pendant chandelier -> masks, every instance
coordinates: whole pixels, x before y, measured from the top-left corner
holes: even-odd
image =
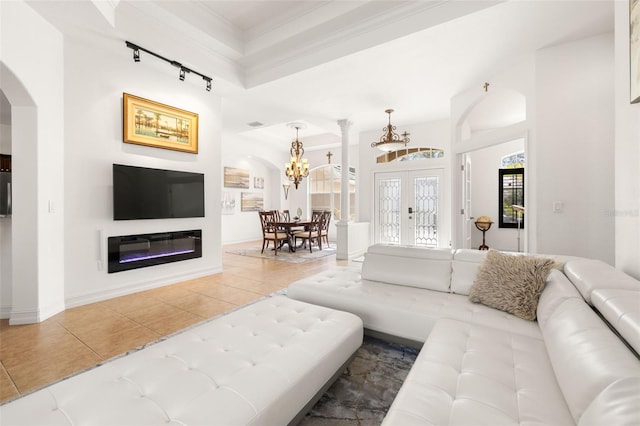
[[[405,132],[401,135],[395,134],[396,126],[391,125],[391,113],[395,110],[391,109],[384,110],[389,116],[389,124],[382,129],[384,133],[378,141],[371,143],[371,147],[380,149],[381,151],[388,152],[404,148],[410,140],[409,137],[409,133]]]
[[[285,174],[294,184],[296,189],[304,177],[308,176],[309,172],[309,165],[307,159],[303,159],[304,151],[302,142],[298,140],[298,132],[302,125],[301,123],[293,123],[288,126],[296,129],[296,139],[291,144],[290,152],[291,156],[290,162],[285,165]]]

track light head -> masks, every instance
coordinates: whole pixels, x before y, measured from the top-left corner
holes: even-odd
[[[136,49],[133,49],[133,58],[134,62],[140,62],[140,52],[138,48],[134,48]]]
[[[211,91],[212,86],[211,79],[206,79],[206,91]]]
[[[185,80],[185,72],[184,68],[180,68],[179,77],[180,80],[183,81]]]

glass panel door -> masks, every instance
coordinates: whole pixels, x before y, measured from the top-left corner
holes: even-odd
[[[442,174],[442,170],[428,170],[424,171],[383,172],[375,174],[374,228],[375,242],[382,243],[438,247],[440,243],[441,215],[440,206]]]
[[[413,245],[429,247],[437,247],[439,240],[438,226],[439,212],[438,208],[439,188],[439,176],[418,176],[413,178],[413,202],[414,208]]]
[[[376,206],[375,214],[376,242],[395,244],[400,244],[401,240],[401,231],[402,185],[402,178],[394,175],[389,175],[385,173],[376,174],[376,189],[375,200]]]

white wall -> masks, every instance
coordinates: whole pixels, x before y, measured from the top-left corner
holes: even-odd
[[[1,88],[12,106],[12,167],[13,197],[11,286],[11,324],[39,322],[64,309],[64,250],[60,249],[64,238],[63,174],[64,166],[64,91],[63,36],[23,1],[0,3],[1,37],[0,80]]]
[[[520,139],[471,152],[471,178],[472,182],[471,201],[472,210],[470,215],[476,218],[483,216],[489,216],[493,222],[492,227],[486,233],[486,244],[493,249],[508,251],[518,251],[518,229],[504,228],[499,228],[499,218],[498,205],[499,195],[498,186],[499,182],[498,171],[500,167],[502,157],[524,150],[524,141]],[[472,226],[472,248],[478,248],[482,243],[482,232]],[[520,250],[524,250],[524,233],[521,229],[521,239]]]
[[[222,245],[240,242],[262,240],[262,232],[257,212],[241,212],[241,192],[258,192],[264,194],[264,209],[269,210],[290,208],[285,200],[282,185],[286,180],[284,173],[284,165],[288,158],[288,153],[276,151],[267,147],[258,141],[236,135],[225,135],[223,137],[221,156],[222,160],[222,168],[220,169],[221,187],[223,186],[223,167],[233,167],[250,170],[250,189],[222,188],[223,192],[233,194],[235,198],[235,207],[233,215],[222,215],[222,228],[221,241]],[[254,189],[254,177],[264,177],[264,189]]]
[[[4,124],[0,124],[0,153],[10,155],[11,153],[11,126]]]
[[[640,103],[631,105],[629,101],[629,12],[628,1],[616,1],[615,6],[615,146],[615,206],[607,211],[615,220],[615,266],[640,280]]]
[[[11,217],[0,217],[0,318],[4,318],[8,317],[11,308],[12,292],[11,284],[12,268],[11,266],[12,258],[11,248],[12,240],[11,232],[12,228]],[[11,125],[0,124],[0,153],[5,154],[11,154]]]
[[[180,82],[174,68],[147,55],[138,63],[133,62],[130,48],[126,48],[123,41],[85,38],[81,40],[68,37],[65,43],[65,212],[65,236],[64,241],[66,264],[65,285],[67,304],[72,306],[221,271],[221,232],[220,223],[221,177],[220,142],[221,102],[215,92],[206,92],[201,80],[190,76]],[[205,173],[205,218],[114,221],[112,214],[112,163]],[[122,97],[124,92],[199,113],[199,153],[193,154],[122,143]],[[202,228],[203,254],[201,258],[110,274],[106,271],[107,237],[112,236],[185,230]]]
[[[614,264],[614,220],[610,212],[614,203],[614,73],[614,47],[613,34],[609,33],[540,50],[536,55],[536,105],[537,133],[536,137],[537,157],[534,166],[537,179],[537,204],[536,208],[538,253],[575,255],[598,259]],[[559,212],[553,212],[553,202],[563,202],[564,208]]]
[[[223,188],[222,192],[235,198],[235,207],[232,215],[222,215],[222,244],[227,244],[248,241],[262,240],[262,233],[258,213],[254,211],[241,211],[241,201],[242,193],[258,193],[263,195],[264,206],[264,210],[269,210],[280,209],[280,203],[279,194],[274,194],[273,188],[277,187],[278,182],[275,182],[270,168],[262,162],[253,157],[233,160],[229,159],[223,161],[223,167],[231,167],[248,170],[250,175],[248,189],[232,188]],[[260,177],[264,179],[264,188],[255,188],[254,183],[254,177]]]

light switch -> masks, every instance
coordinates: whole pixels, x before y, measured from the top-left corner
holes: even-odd
[[[552,211],[555,213],[561,213],[563,210],[564,205],[562,201],[554,201],[553,204]]]

